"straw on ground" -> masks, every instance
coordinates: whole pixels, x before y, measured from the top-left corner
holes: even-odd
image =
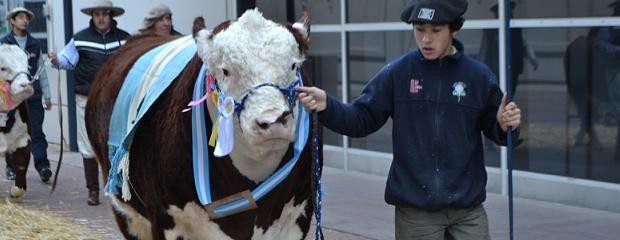
[[[23,239],[41,239],[56,240],[79,239],[98,239],[97,237],[87,233],[84,227],[77,223],[69,219],[50,212],[27,209],[20,205],[12,202],[7,198],[0,200],[0,240]]]

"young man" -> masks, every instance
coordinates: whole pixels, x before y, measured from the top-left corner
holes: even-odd
[[[350,104],[343,104],[320,89],[312,87],[301,87],[299,97],[307,111],[317,111],[321,122],[333,131],[353,137],[365,136],[379,129],[391,117],[394,128],[392,132],[394,157],[388,177],[384,198],[388,204],[395,205],[395,239],[489,239],[487,216],[482,204],[486,197],[485,187],[487,179],[483,155],[481,132],[487,137],[499,144],[506,145],[508,127],[517,128],[520,124],[520,110],[514,102],[507,104],[495,77],[489,68],[464,54],[463,45],[454,38],[463,25],[467,2],[463,0],[412,0],[402,13],[401,18],[404,22],[412,24],[418,48],[383,67],[367,84],[359,97]]]
[[[45,105],[45,110],[49,111],[52,107],[50,89],[45,68],[43,68],[38,80],[33,83],[33,87],[36,92],[27,101],[32,129],[31,135],[32,147],[31,151],[34,158],[34,165],[42,181],[48,183],[52,174],[50,167],[50,163],[47,157],[47,149],[48,145],[45,134],[42,130],[45,112],[43,105]],[[34,19],[34,14],[30,11],[22,7],[17,7],[8,12],[7,19],[10,24],[12,31],[0,39],[0,43],[17,45],[27,53],[30,75],[34,76],[40,67],[44,67],[43,60],[41,56],[42,51],[39,40],[31,36],[28,30],[29,23]],[[10,180],[15,180],[15,174],[9,160],[12,155],[6,154],[6,176]]]
[[[83,159],[84,168],[87,188],[89,191],[87,204],[92,205],[99,205],[99,197],[98,166],[86,131],[84,119],[84,110],[91,84],[100,68],[110,55],[114,54],[126,41],[129,35],[126,31],[117,28],[117,22],[112,18],[124,14],[124,9],[113,6],[111,1],[107,0],[94,0],[94,6],[81,9],[82,13],[91,16],[90,24],[88,28],[82,30],[74,35],[70,42],[66,46],[58,57],[53,51],[49,54],[51,62],[58,68],[75,70],[76,91],[76,104],[78,135],[78,147]]]

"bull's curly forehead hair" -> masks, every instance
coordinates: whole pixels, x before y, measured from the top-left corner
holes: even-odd
[[[309,49],[309,43],[308,39],[305,34],[304,34],[298,29],[292,26],[293,24],[288,23],[286,24],[281,24],[281,26],[287,29],[294,37],[299,46],[298,47],[299,52],[303,55],[306,55]],[[214,36],[215,36],[221,32],[226,30],[234,22],[232,21],[228,20],[221,23],[214,28],[211,32],[209,36],[209,40],[213,40]],[[196,37],[197,32],[206,27],[204,22],[204,18],[198,16],[194,21],[193,25],[192,30],[194,37]]]

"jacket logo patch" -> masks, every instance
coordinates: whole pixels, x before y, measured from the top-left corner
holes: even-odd
[[[410,92],[413,94],[418,94],[423,88],[420,81],[415,79],[412,79],[410,83]]]
[[[423,8],[421,8],[418,14],[418,18],[421,19],[429,20],[429,21],[433,19],[435,11],[435,9]]]
[[[462,82],[455,82],[453,86],[453,90],[452,95],[457,97],[458,98],[458,102],[460,102],[461,98],[466,96],[465,87],[466,89],[466,84]]]

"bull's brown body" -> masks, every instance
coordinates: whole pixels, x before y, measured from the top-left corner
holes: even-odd
[[[151,223],[150,235],[154,239],[165,239],[165,230],[175,228],[175,220],[167,212],[172,205],[182,209],[190,202],[200,205],[194,184],[192,162],[192,138],[190,113],[183,113],[182,110],[191,99],[194,83],[202,63],[201,59],[195,56],[171,86],[162,94],[140,123],[130,150],[130,180],[132,198],[127,204]],[[296,165],[288,177],[272,191],[257,202],[258,208],[219,219],[213,220],[226,235],[234,239],[251,239],[255,233],[255,228],[264,231],[270,228],[275,221],[279,219],[286,204],[292,202],[296,205],[305,202],[302,216],[294,220],[301,230],[304,238],[308,230],[313,211],[312,168],[312,143],[310,139]],[[110,168],[107,143],[109,122],[115,101],[126,75],[133,64],[143,53],[171,39],[145,36],[131,38],[101,69],[93,85],[86,109],[86,121],[88,133],[106,182]],[[245,190],[252,190],[258,185],[238,172],[228,155],[222,158],[214,158],[211,154],[211,187],[213,199],[217,200]],[[120,229],[126,238],[131,239],[141,238],[129,230],[131,223],[126,216],[115,209],[115,216]],[[280,166],[286,163],[293,153],[292,144]],[[207,127],[209,136],[212,124],[207,115]],[[113,196],[118,201],[122,201],[120,196]],[[213,147],[208,152],[213,153]]]

